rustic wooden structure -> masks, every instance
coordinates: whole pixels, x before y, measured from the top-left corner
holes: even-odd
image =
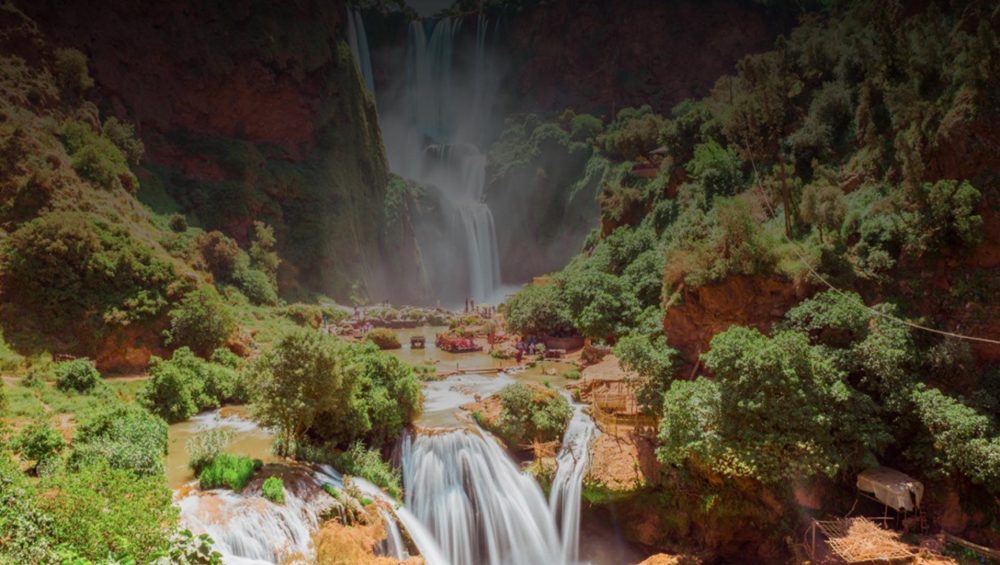
[[[899,534],[878,525],[872,520],[862,517],[855,517],[825,521],[813,520],[805,535],[804,546],[813,561],[817,560],[818,543],[824,543],[837,558],[848,564],[873,563],[902,564],[916,562],[917,554],[914,548],[900,541]]]
[[[426,338],[422,335],[417,336],[411,336],[410,343],[411,349],[424,349],[426,345]]]
[[[653,416],[641,412],[633,394],[619,392],[593,391],[591,395],[592,416],[605,432],[615,436],[631,431],[646,437],[655,437],[658,427],[658,420]]]

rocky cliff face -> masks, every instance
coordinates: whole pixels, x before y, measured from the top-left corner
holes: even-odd
[[[634,0],[619,2],[556,0],[530,10],[515,18],[510,27],[512,48],[521,60],[512,66],[516,74],[518,98],[522,109],[558,111],[570,106],[580,111],[597,111],[612,115],[621,108],[649,104],[659,111],[666,111],[681,100],[706,94],[719,76],[731,73],[741,56],[771,48],[778,26],[761,10],[740,2],[725,0],[663,2],[654,0]]]
[[[140,170],[141,198],[159,211],[182,210],[195,218],[204,228],[221,229],[245,243],[254,219],[274,224],[285,263],[280,280],[285,291],[300,289],[347,297],[355,280],[367,282],[369,293],[383,295],[381,264],[413,264],[417,254],[396,254],[396,248],[411,248],[412,233],[383,229],[388,172],[373,102],[361,85],[353,59],[345,42],[344,3],[255,1],[245,3],[169,1],[146,5],[123,1],[42,2],[19,2],[51,38],[86,52],[101,95],[114,112],[137,123],[148,152]]]

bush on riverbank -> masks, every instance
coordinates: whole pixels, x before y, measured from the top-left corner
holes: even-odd
[[[388,350],[399,349],[401,345],[399,340],[395,333],[391,329],[385,328],[375,328],[368,333],[366,338],[377,346],[381,350]]]
[[[206,409],[219,407],[222,403],[243,401],[246,397],[246,391],[239,378],[239,373],[229,366],[205,361],[197,357],[190,349],[184,347],[175,351],[169,361],[154,357],[151,361],[149,371],[151,377],[138,399],[147,409],[171,423],[185,420]],[[220,353],[212,358],[231,364],[232,356]]]
[[[500,414],[495,423],[495,431],[511,444],[522,445],[535,441],[542,442],[560,439],[572,416],[572,410],[568,402],[561,394],[545,388],[517,383],[509,385],[499,392],[499,397],[502,405]]]

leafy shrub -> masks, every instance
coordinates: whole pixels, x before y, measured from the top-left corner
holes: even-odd
[[[132,124],[118,120],[116,117],[110,117],[104,121],[102,128],[103,135],[118,147],[125,157],[128,162],[134,165],[138,165],[145,151],[144,143],[137,138],[135,130]]]
[[[150,378],[138,399],[146,408],[170,422],[175,422],[185,420],[205,409],[217,407],[226,402],[244,400],[246,395],[235,370],[223,365],[207,362],[195,356],[191,350],[185,347],[175,351],[169,361],[154,357],[151,361],[149,369]]]
[[[376,328],[366,334],[366,339],[372,342],[381,350],[399,349],[401,345],[399,340],[395,333],[390,328]]]
[[[50,563],[57,562],[56,552],[49,535],[53,519],[38,506],[30,485],[13,460],[0,449],[0,532],[3,532],[3,542],[0,546],[0,563],[8,564],[33,563]]]
[[[581,142],[594,140],[603,131],[603,122],[598,118],[589,114],[580,114],[573,117],[570,123],[570,137],[573,141],[577,141]]]
[[[660,133],[666,123],[661,117],[653,113],[649,106],[644,106],[640,108],[626,108],[620,111],[615,120],[608,129],[605,135],[605,149],[607,153],[632,161],[639,157],[647,154],[658,146]]]
[[[232,369],[237,369],[242,361],[240,357],[227,348],[223,347],[215,349],[210,358],[210,362],[225,367]]]
[[[241,291],[247,298],[252,303],[256,305],[263,305],[272,306],[278,304],[278,296],[274,286],[268,275],[259,270],[247,267],[237,268],[233,276],[233,280]]]
[[[85,92],[94,86],[94,82],[89,74],[86,55],[75,49],[69,48],[67,49],[57,49],[55,53],[54,73],[56,81],[65,100],[69,102],[74,102],[82,97]]]
[[[100,135],[88,124],[78,121],[68,121],[60,130],[59,134],[70,156],[70,164],[80,177],[102,188],[110,190],[123,189],[133,194],[138,188],[138,180],[129,168],[126,157],[118,147],[109,139]]]
[[[189,457],[188,467],[197,475],[217,457],[231,442],[232,434],[229,430],[221,429],[217,429],[204,432],[190,438],[184,445]]]
[[[394,498],[398,499],[402,498],[402,490],[400,473],[383,460],[378,450],[374,449],[366,449],[361,442],[355,442],[346,450],[336,455],[333,461],[334,466],[346,474],[363,478],[382,488],[385,492]]]
[[[739,191],[743,183],[743,179],[740,160],[735,151],[729,148],[724,148],[713,139],[709,140],[695,147],[693,157],[685,166],[689,175],[703,187],[709,203],[715,195],[723,196],[733,196]]]
[[[127,470],[139,476],[160,476],[164,469],[164,456],[167,450],[167,425],[163,420],[134,405],[117,403],[83,421],[77,428],[69,461],[69,468],[75,470],[91,465],[105,465],[112,468]]]
[[[520,445],[533,441],[549,441],[560,438],[572,416],[572,411],[567,400],[561,395],[550,390],[538,387],[530,387],[519,383],[510,385],[500,391],[499,396],[502,406],[500,415],[496,423],[497,431],[510,442]]]
[[[573,369],[563,372],[563,377],[569,380],[578,380],[582,377],[580,371]]]
[[[47,419],[37,419],[23,428],[13,440],[12,445],[14,450],[22,459],[35,462],[36,467],[49,459],[58,456],[65,447],[65,442],[61,434],[51,426]]]
[[[241,251],[236,241],[218,230],[200,233],[194,242],[207,268],[219,282],[226,282],[231,280],[236,270]]]
[[[182,214],[178,213],[170,216],[168,220],[168,225],[171,230],[176,233],[183,233],[187,231],[189,226],[186,217]]]
[[[201,489],[208,490],[219,488],[228,488],[234,491],[240,491],[245,487],[255,473],[261,466],[261,461],[252,459],[245,456],[226,453],[220,453],[205,466],[199,474],[199,484]]]
[[[101,376],[90,359],[83,358],[56,364],[55,371],[57,388],[64,391],[73,390],[82,393],[86,393],[92,391],[102,383]]]
[[[164,560],[168,563],[172,563],[196,565],[222,565],[222,554],[213,549],[214,542],[208,534],[200,534],[196,538],[190,530],[185,529],[176,533],[171,537],[169,547],[164,550],[153,555],[155,564]]]
[[[752,329],[734,327],[713,337],[710,351],[702,358],[715,376],[715,381],[674,382],[665,396],[658,455],[662,462],[677,464],[691,458],[723,475],[749,477],[767,483],[821,474],[832,476],[843,469],[873,461],[872,453],[892,440],[877,415],[878,409],[870,397],[852,388],[832,361],[821,349],[810,346],[805,335],[782,331],[771,339]]]
[[[223,344],[232,334],[236,327],[236,315],[212,286],[203,286],[197,290],[187,293],[176,307],[169,312],[170,326],[165,335],[167,345],[189,347],[197,354],[206,357]]]
[[[301,326],[316,329],[320,328],[322,324],[324,314],[322,309],[318,306],[299,303],[296,303],[287,305],[282,311],[283,315],[297,324]]]
[[[172,494],[162,474],[139,476],[126,469],[117,469],[98,464],[86,466],[75,472],[57,474],[42,479],[38,489],[46,494],[37,498],[39,506],[51,517],[51,537],[54,544],[67,546],[80,558],[98,562],[109,560],[127,562],[149,562],[154,555],[166,549],[177,523],[178,509],[172,505]]]
[[[253,239],[249,252],[250,261],[254,269],[264,274],[273,290],[277,291],[277,274],[280,263],[280,258],[275,250],[276,240],[272,227],[260,221],[254,221]]]
[[[920,385],[912,392],[918,418],[932,438],[931,449],[946,473],[959,472],[970,478],[974,483],[986,485],[993,493],[1000,492],[1000,438],[995,421],[958,400],[945,395],[936,389]]]
[[[272,476],[264,480],[262,487],[262,493],[264,497],[273,502],[279,504],[283,504],[285,499],[284,492],[284,486],[283,481],[280,477]]]
[[[373,344],[350,345],[347,352],[349,364],[354,367],[353,379],[349,378],[345,409],[325,409],[311,433],[336,447],[351,446],[359,440],[370,446],[380,447],[395,441],[405,426],[413,421],[420,413],[422,400],[420,383],[412,367],[392,355],[383,353]]]

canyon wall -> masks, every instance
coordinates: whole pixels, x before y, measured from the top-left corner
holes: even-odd
[[[169,1],[147,4],[117,0],[110,2],[85,1],[69,3],[46,0],[18,3],[56,43],[76,47],[87,54],[100,96],[109,110],[136,123],[148,151],[139,171],[141,200],[160,212],[184,211],[203,228],[221,230],[246,244],[254,219],[274,225],[284,263],[279,277],[284,294],[319,292],[342,298],[360,290],[379,300],[391,296],[387,282],[419,274],[419,255],[413,244],[412,232],[385,222],[388,172],[373,99],[365,91],[346,42],[345,5],[341,2],[255,0],[247,3]],[[400,291],[394,298],[408,299],[422,291],[415,285],[397,285]],[[353,285],[361,280],[367,288]]]

